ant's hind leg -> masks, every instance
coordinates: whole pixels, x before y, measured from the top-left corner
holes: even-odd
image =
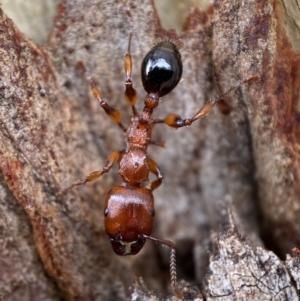
[[[101,98],[101,93],[99,88],[95,86],[95,85],[92,81],[91,83],[91,87],[94,97],[98,100],[100,105],[104,110],[107,115],[116,123],[118,124],[121,129],[125,132],[127,131],[126,127],[122,124],[121,119],[121,114],[119,110],[108,105],[108,103]]]
[[[163,178],[163,176],[160,169],[154,160],[148,157],[148,163],[150,171],[156,175],[157,179],[150,183],[148,187],[151,191],[152,191],[160,186],[162,182]]]
[[[113,166],[119,159],[123,151],[117,151],[112,153],[108,156],[106,164],[103,168],[102,171],[95,171],[93,172],[83,179],[76,182],[75,182],[68,187],[60,191],[58,194],[60,196],[64,195],[65,193],[74,187],[84,185],[84,184],[95,180],[102,176],[104,173],[108,173]]]
[[[249,78],[240,82],[236,85],[231,87],[223,93],[221,94],[216,98],[211,100],[202,106],[198,112],[191,118],[183,119],[179,115],[175,114],[171,114],[169,115],[164,119],[159,119],[153,120],[153,124],[162,123],[164,123],[171,127],[176,128],[176,129],[182,127],[191,125],[194,121],[198,120],[206,116],[219,101],[225,96],[233,90],[237,89],[239,87],[243,84],[251,82],[254,82],[259,80],[259,76],[255,76],[250,78]]]
[[[133,115],[138,115],[137,110],[136,112],[135,104],[138,98],[137,92],[136,91],[133,87],[132,78],[132,59],[130,49],[131,45],[131,41],[133,29],[133,20],[130,9],[128,4],[127,2],[125,9],[126,12],[130,20],[130,28],[127,52],[124,59],[124,67],[126,76],[125,87],[125,91],[124,93],[126,101],[131,105]]]

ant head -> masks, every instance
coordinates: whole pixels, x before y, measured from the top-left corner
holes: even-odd
[[[176,87],[181,78],[182,74],[182,65],[181,56],[179,51],[177,47],[173,42],[169,41],[164,41],[157,44],[153,47],[151,49],[145,57],[142,63],[141,68],[141,75],[143,84],[145,91],[149,94],[153,93],[158,95],[159,98],[167,94]]]
[[[142,248],[145,243],[146,239],[144,235],[150,235],[152,230],[154,213],[154,200],[151,190],[144,188],[128,187],[118,186],[111,189],[109,192],[105,202],[105,208],[104,212],[105,218],[105,229],[107,234],[110,238],[114,252],[119,255],[133,255],[138,253]]]

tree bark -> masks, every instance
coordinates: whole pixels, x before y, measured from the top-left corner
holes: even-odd
[[[164,175],[163,185],[155,192],[156,218],[152,236],[175,241],[177,245],[179,278],[192,283],[203,283],[199,287],[181,281],[180,286],[186,300],[299,300],[300,270],[299,173],[299,127],[300,55],[299,4],[274,0],[217,0],[205,11],[191,10],[180,36],[162,28],[152,1],[130,1],[134,27],[131,49],[133,58],[133,81],[140,97],[137,109],[142,109],[144,93],[140,79],[140,63],[156,39],[174,39],[179,41],[184,69],[183,80],[176,89],[164,98],[155,113],[155,118],[162,118],[173,112],[185,118],[193,116],[205,102],[244,79],[259,75],[259,81],[243,85],[231,93],[204,119],[187,128],[175,131],[161,124],[155,127],[153,140],[166,142],[166,148],[150,147],[149,154],[159,165]],[[6,300],[172,300],[172,296],[163,298],[158,292],[165,292],[171,281],[163,266],[168,266],[169,252],[148,242],[140,255],[123,259],[114,254],[103,228],[103,202],[108,189],[120,183],[116,168],[94,183],[71,190],[65,197],[58,197],[57,193],[71,183],[103,167],[110,152],[124,148],[124,136],[105,114],[91,94],[89,80],[93,79],[101,89],[103,97],[109,104],[120,109],[124,125],[129,123],[130,109],[124,100],[125,77],[123,63],[127,49],[130,24],[122,1],[78,0],[61,0],[47,45],[39,46],[26,39],[1,10],[0,17],[0,165],[1,171],[0,210],[0,296]],[[132,280],[133,275],[144,279]]]

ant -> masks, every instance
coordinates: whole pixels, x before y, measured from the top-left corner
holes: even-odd
[[[128,129],[121,123],[121,114],[119,110],[110,106],[102,97],[100,90],[91,82],[92,93],[106,113],[124,132],[126,137],[126,149],[114,152],[108,156],[106,164],[101,171],[95,171],[83,179],[74,183],[60,192],[59,195],[64,194],[73,187],[82,185],[100,178],[103,174],[108,173],[115,163],[119,162],[119,173],[122,179],[121,185],[114,187],[108,191],[104,206],[105,230],[110,239],[113,250],[118,255],[135,255],[141,250],[147,239],[171,248],[170,270],[172,286],[177,298],[184,299],[178,287],[176,268],[176,256],[175,245],[172,241],[150,237],[155,216],[153,191],[161,185],[163,178],[162,172],[154,160],[147,155],[147,148],[149,144],[162,145],[151,140],[153,126],[162,123],[176,129],[190,125],[194,122],[206,116],[219,101],[230,92],[246,82],[256,81],[258,77],[253,77],[240,82],[217,97],[203,105],[194,117],[185,119],[176,114],[171,114],[163,119],[152,119],[153,110],[159,105],[159,98],[168,94],[176,87],[181,78],[183,69],[181,55],[175,42],[170,40],[159,42],[146,54],[141,66],[141,75],[143,87],[147,94],[144,101],[144,107],[140,115],[135,107],[138,97],[137,92],[133,87],[132,76],[132,59],[130,51],[133,27],[133,22],[130,10],[127,6],[126,12],[130,20],[130,29],[127,53],[124,60],[124,66],[126,78],[124,95],[132,110],[131,120]],[[148,181],[149,173],[153,173],[157,178],[147,185],[143,184]]]

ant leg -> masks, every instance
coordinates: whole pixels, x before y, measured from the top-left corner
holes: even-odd
[[[95,180],[102,176],[104,173],[108,173],[115,163],[119,160],[120,156],[123,152],[124,151],[117,151],[112,153],[108,156],[106,164],[103,168],[102,171],[95,171],[83,179],[76,182],[75,182],[68,187],[60,191],[58,194],[60,196],[64,195],[65,193],[71,189],[76,186],[80,186],[84,184]]]
[[[157,179],[150,183],[148,188],[152,191],[157,188],[161,185],[163,179],[163,175],[162,175],[161,171],[158,166],[154,160],[148,157],[148,163],[150,171],[156,175]]]
[[[108,105],[108,103],[101,98],[101,93],[99,87],[98,89],[92,81],[91,83],[91,87],[94,97],[98,100],[100,105],[104,110],[109,117],[116,123],[118,124],[121,129],[125,132],[127,131],[126,127],[121,123],[121,114],[119,110],[112,107]]]
[[[124,93],[126,101],[131,105],[133,115],[138,115],[137,110],[136,112],[135,104],[138,98],[136,90],[133,88],[132,77],[131,79],[132,71],[132,59],[130,49],[132,36],[133,28],[133,21],[130,9],[128,5],[128,3],[125,8],[125,10],[130,20],[130,31],[129,36],[128,47],[127,52],[124,59],[124,67],[126,76],[125,87],[125,91]]]
[[[162,239],[158,239],[150,236],[144,235],[143,236],[147,239],[153,241],[156,243],[164,245],[170,248],[171,249],[170,262],[170,269],[171,279],[171,283],[174,293],[178,299],[182,300],[184,299],[182,294],[178,286],[177,273],[176,254],[175,243],[171,241]]]
[[[211,100],[205,104],[203,106],[195,115],[195,116],[191,118],[183,119],[179,115],[175,114],[171,114],[169,115],[164,119],[160,120],[158,119],[153,121],[154,124],[159,123],[164,123],[171,127],[176,128],[176,129],[184,126],[188,126],[190,125],[195,121],[200,119],[204,117],[210,112],[217,102],[221,100],[226,95],[240,86],[245,83],[248,83],[254,81],[256,81],[260,78],[257,76],[255,76],[248,79],[244,80],[237,84],[238,85],[233,86],[213,100]]]

